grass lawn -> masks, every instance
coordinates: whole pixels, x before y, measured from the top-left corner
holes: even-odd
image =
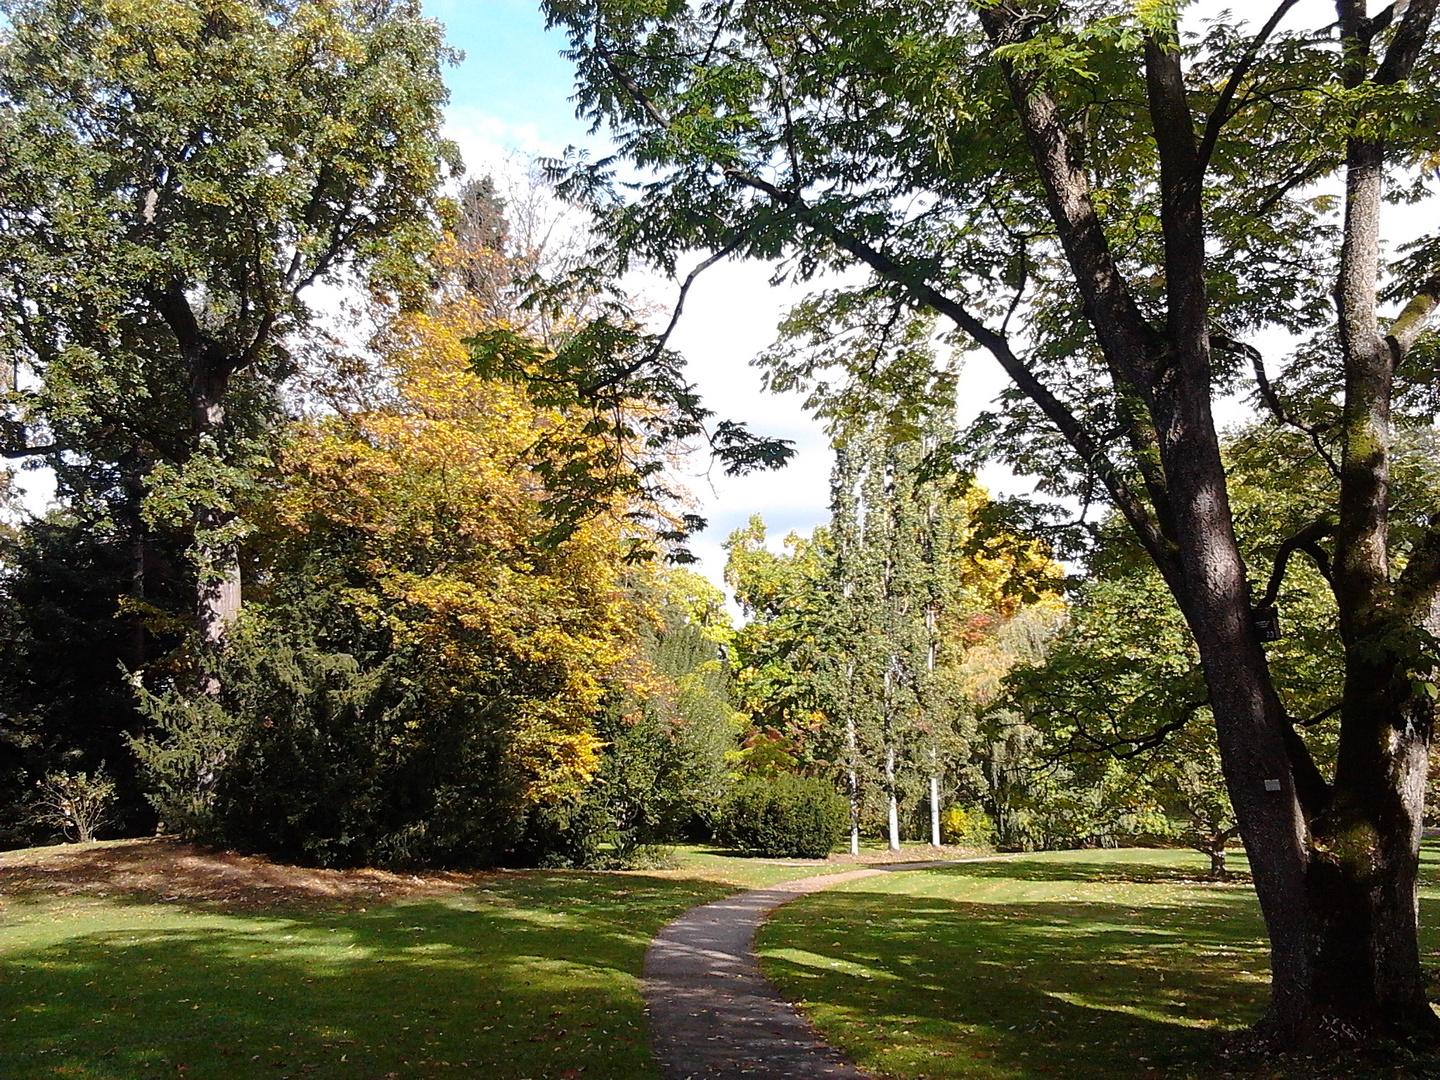
[[[639,986],[642,952],[658,928],[695,904],[786,879],[845,870],[847,866],[735,858],[704,848],[680,848],[678,869],[638,873],[512,872],[481,876],[468,886],[424,897],[286,899],[287,869],[251,861],[245,864],[264,881],[279,880],[274,903],[261,892],[235,904],[232,886],[221,881],[212,900],[194,894],[165,898],[165,874],[147,889],[114,888],[92,875],[75,891],[71,863],[109,859],[132,850],[123,843],[34,850],[39,859],[63,860],[46,881],[4,886],[5,862],[31,856],[23,851],[0,856],[0,1076],[5,1080],[176,1078],[194,1080],[385,1080],[485,1076],[487,1080],[566,1078],[637,1080],[659,1076],[648,1051]]]
[[[1267,989],[1267,950],[1256,904],[1248,886],[1203,883],[1204,859],[1185,852],[1122,850],[1053,853],[866,879],[804,898],[780,910],[761,931],[758,944],[765,970],[831,1040],[862,1066],[885,1076],[993,1080],[1076,1080],[1225,1075],[1232,1066],[1216,1058],[1223,1033],[1252,1023],[1263,1010]],[[1438,856],[1428,849],[1422,940],[1430,967],[1440,959]],[[1297,1062],[1268,1064],[1263,1076],[1356,1076]],[[1437,1075],[1391,1069],[1387,1077]]]
[[[659,1076],[647,1048],[638,977],[645,946],[660,926],[689,907],[749,887],[851,868],[846,864],[740,859],[706,849],[682,849],[677,869],[633,873],[513,872],[446,881],[406,896],[396,875],[367,892],[325,894],[323,875],[236,859],[253,879],[248,892],[226,877],[236,866],[208,866],[218,883],[208,897],[161,848],[160,875],[141,887],[37,862],[28,878],[13,873],[17,852],[0,856],[0,1072],[2,1080],[310,1080],[427,1080],[479,1075],[488,1080],[650,1080]],[[1018,1080],[1157,1077],[1196,1074],[1196,1054],[1214,1053],[1216,1034],[1252,1021],[1265,999],[1265,949],[1249,890],[1194,881],[1203,863],[1183,853],[1122,851],[1057,853],[870,878],[803,899],[778,912],[760,936],[767,970],[836,1043],[881,1076]],[[53,849],[65,858],[112,858],[122,847]],[[1440,894],[1425,894],[1429,922],[1440,916]]]
[[[443,896],[237,904],[92,889],[66,896],[57,888],[9,889],[0,904],[0,1077],[129,1080],[133,1078],[414,1080],[481,1075],[490,1080],[561,1078],[636,1080],[659,1075],[648,1053],[638,979],[644,948],[659,927],[689,907],[755,885],[834,868],[785,867],[691,851],[682,870],[653,873],[595,874],[550,871],[490,874]]]

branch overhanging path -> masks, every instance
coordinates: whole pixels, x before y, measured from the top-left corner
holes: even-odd
[[[825,1040],[761,973],[754,951],[755,932],[771,912],[799,897],[834,885],[887,873],[1002,859],[1008,856],[986,856],[980,858],[902,863],[792,880],[695,907],[664,927],[651,943],[645,955],[642,987],[653,1050],[667,1080],[874,1080],[873,1075],[858,1068]]]

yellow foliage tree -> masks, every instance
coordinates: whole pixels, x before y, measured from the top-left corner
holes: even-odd
[[[517,388],[476,374],[465,340],[490,327],[476,302],[460,297],[393,319],[374,340],[389,390],[358,407],[297,421],[280,450],[267,500],[253,511],[254,603],[227,659],[225,714],[211,717],[209,751],[171,761],[194,772],[214,772],[194,831],[290,857],[329,864],[378,863],[482,864],[544,855],[546,809],[573,799],[594,779],[604,750],[596,719],[626,692],[644,692],[651,678],[638,650],[633,575],[652,573],[622,558],[631,528],[621,501],[579,522],[562,541],[539,542],[548,531],[537,446],[586,448],[586,434],[570,419],[537,406]],[[151,748],[152,774],[182,748],[174,737]]]

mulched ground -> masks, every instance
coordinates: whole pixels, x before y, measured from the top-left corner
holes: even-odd
[[[101,898],[111,896],[174,902],[212,902],[242,908],[262,908],[280,904],[362,903],[399,897],[444,895],[469,887],[487,875],[440,872],[404,874],[372,869],[328,870],[289,866],[229,851],[213,850],[160,837],[64,845],[0,853],[0,900],[39,895]]]

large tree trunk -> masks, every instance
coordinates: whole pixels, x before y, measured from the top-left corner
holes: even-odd
[[[228,535],[236,515],[218,499],[213,503],[197,507],[194,513],[196,539],[195,550],[197,569],[196,626],[201,653],[199,673],[202,693],[218,697],[222,685],[213,663],[241,609],[241,572],[238,542]],[[202,357],[192,360],[191,407],[196,446],[203,452],[221,446],[226,421],[225,401],[230,375],[228,367],[214,365]]]
[[[1312,820],[1307,890],[1313,920],[1314,1022],[1339,1035],[1376,1032],[1400,1039],[1427,1041],[1440,1040],[1440,1023],[1427,1000],[1418,944],[1418,859],[1433,713],[1431,700],[1412,692],[1396,659],[1376,661],[1371,655],[1348,662],[1341,747],[1333,792],[1325,809]]]
[[[1208,377],[1172,402],[1160,399],[1157,422],[1175,520],[1182,574],[1175,594],[1197,641],[1216,725],[1227,786],[1241,829],[1272,948],[1272,999],[1266,1025],[1284,1038],[1306,1027],[1311,1010],[1310,936],[1313,921],[1306,891],[1307,831],[1284,733],[1287,720],[1271,683],[1261,644],[1251,622],[1245,566],[1236,541],[1210,409]],[[1208,363],[1204,344],[1192,342],[1191,359]]]

